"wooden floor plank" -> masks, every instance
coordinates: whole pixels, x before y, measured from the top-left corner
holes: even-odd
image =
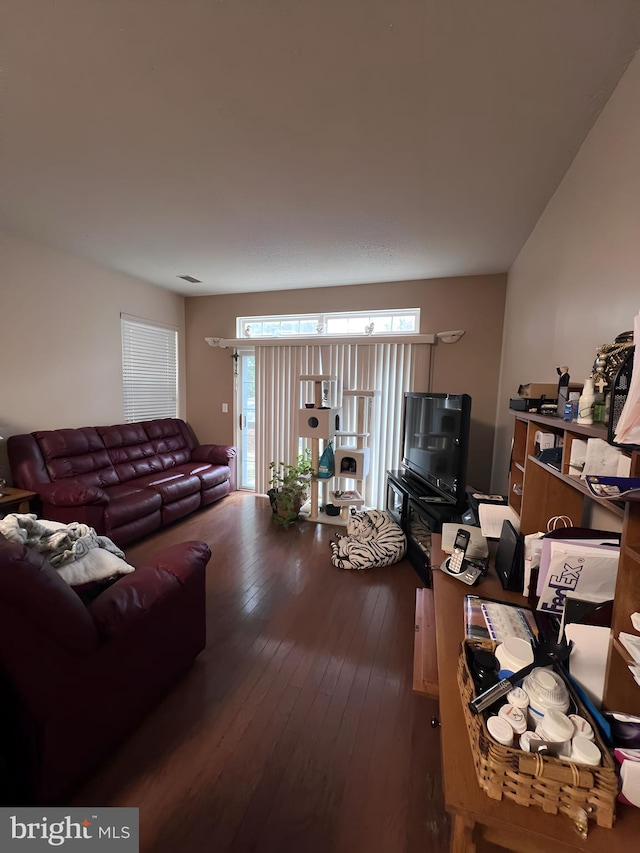
[[[205,539],[214,553],[207,571],[208,645],[187,675],[80,790],[73,803],[140,807],[142,853],[252,853],[354,853],[415,853],[448,849],[449,827],[442,801],[438,733],[429,726],[437,704],[412,693],[415,590],[422,584],[408,562],[364,572],[345,572],[331,566],[329,543],[337,528],[301,521],[286,530],[273,523],[266,497],[237,493],[127,550],[127,558],[135,564],[163,547],[189,539]]]

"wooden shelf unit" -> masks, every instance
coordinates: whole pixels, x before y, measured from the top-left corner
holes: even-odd
[[[583,425],[533,413],[516,412],[509,480],[509,504],[520,517],[521,532],[525,534],[547,530],[547,520],[554,516],[567,515],[575,526],[585,526],[590,504],[604,506],[622,526],[622,537],[612,621],[612,627],[604,695],[604,707],[609,710],[640,715],[640,690],[629,670],[624,650],[616,640],[620,631],[633,632],[629,616],[640,609],[640,501],[613,502],[594,498],[579,477],[569,474],[569,461],[573,439],[607,438],[606,426],[600,425]],[[537,430],[554,433],[563,448],[560,470],[539,461],[534,454],[535,434]],[[640,451],[629,451],[632,477],[640,477]]]

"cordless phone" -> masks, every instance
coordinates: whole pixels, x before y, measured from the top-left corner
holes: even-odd
[[[442,571],[470,586],[476,583],[476,582],[483,573],[483,569],[479,566],[469,561],[465,558],[470,538],[470,532],[460,527],[457,532],[454,542],[453,551],[451,555],[440,567]]]
[[[470,532],[460,527],[457,532],[453,546],[453,550],[448,562],[449,573],[458,574],[463,570],[463,564],[470,538]]]

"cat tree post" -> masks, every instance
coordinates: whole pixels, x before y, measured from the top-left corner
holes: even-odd
[[[302,437],[309,438],[311,442],[311,464],[313,469],[317,474],[320,455],[320,441],[327,441],[331,439],[339,428],[342,409],[334,405],[325,405],[332,396],[332,385],[336,380],[336,376],[326,375],[300,375],[300,382],[313,382],[313,401],[306,402],[304,408],[299,410],[298,421],[298,434]],[[319,508],[319,481],[314,477],[311,482],[309,520],[318,520]]]
[[[336,436],[340,443],[335,452],[335,480],[339,481],[345,479],[353,482],[355,488],[344,490],[335,489],[331,494],[331,500],[334,505],[341,507],[341,517],[344,522],[348,519],[350,506],[360,507],[364,505],[364,480],[368,476],[370,464],[370,450],[367,444],[370,433],[369,429],[371,409],[374,399],[379,392],[372,390],[355,390],[344,390],[343,397],[356,397],[356,422],[354,431],[337,431]],[[343,439],[355,440],[355,446],[342,444]]]

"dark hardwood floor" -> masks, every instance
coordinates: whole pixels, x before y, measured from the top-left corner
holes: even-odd
[[[168,530],[128,548],[127,557],[132,563],[168,544],[189,539],[206,539],[214,553],[207,570],[208,643],[191,671],[78,793],[73,804],[140,807],[142,853],[194,853],[201,851],[244,853],[412,853],[447,850],[450,827],[443,808],[438,731],[429,726],[438,705],[412,693],[415,590],[421,583],[407,560],[387,568],[358,572],[340,571],[329,563],[329,540],[338,528],[301,521],[287,530],[273,524],[267,498],[238,492]]]

